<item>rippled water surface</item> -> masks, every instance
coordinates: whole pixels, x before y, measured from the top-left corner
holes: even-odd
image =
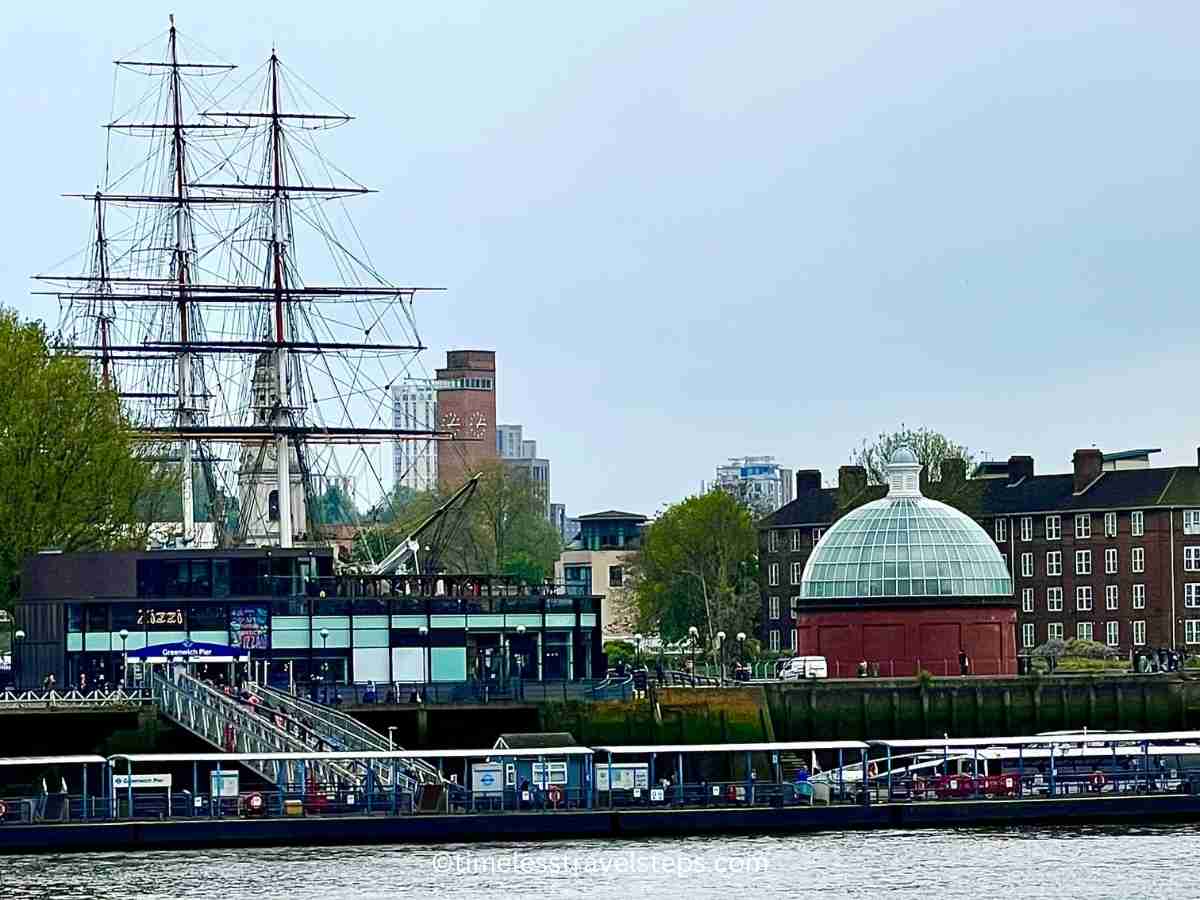
[[[5,900],[35,898],[222,898],[434,897],[481,898],[581,897],[644,898],[874,897],[949,900],[956,898],[1159,898],[1200,898],[1200,826],[1177,827],[865,832],[806,835],[474,845],[313,848],[256,848],[243,851],[167,851],[0,857],[0,896]]]

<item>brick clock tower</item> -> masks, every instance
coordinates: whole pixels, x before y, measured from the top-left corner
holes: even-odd
[[[451,432],[464,439],[441,442],[438,448],[438,486],[444,492],[454,491],[485,462],[498,458],[496,430],[496,375],[495,352],[482,350],[457,350],[447,352],[446,366],[436,371],[438,429]]]

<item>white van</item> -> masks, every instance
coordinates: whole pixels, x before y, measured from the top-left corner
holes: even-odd
[[[828,671],[826,658],[822,656],[798,656],[789,659],[780,666],[778,672],[778,678],[785,681],[792,680],[802,680],[812,678],[828,678]]]

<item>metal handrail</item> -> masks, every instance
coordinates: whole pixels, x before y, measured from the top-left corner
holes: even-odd
[[[59,691],[55,689],[17,691],[10,688],[0,692],[0,709],[7,709],[62,707],[72,708],[143,705],[151,700],[148,692],[136,688],[128,689],[119,687],[109,690],[94,689],[85,692],[74,689]]]

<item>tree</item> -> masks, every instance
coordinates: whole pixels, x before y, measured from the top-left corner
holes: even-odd
[[[14,311],[0,309],[0,604],[10,606],[17,595],[23,558],[46,548],[67,552],[144,546],[148,525],[146,500],[162,494],[163,471],[148,460],[162,452],[137,446],[114,393],[103,389],[84,360],[52,351],[41,323],[20,321]]]
[[[541,497],[527,473],[496,461],[483,464],[479,485],[465,507],[466,514],[439,549],[441,569],[449,573],[507,575],[531,583],[538,583],[550,576],[561,549],[561,536],[545,517]],[[436,492],[418,493],[399,488],[376,513],[378,521],[387,525],[372,532],[367,538],[372,558],[377,560],[410,534],[436,509],[449,498]]]
[[[338,485],[330,485],[323,493],[314,498],[313,508],[310,513],[310,518],[317,527],[322,525],[351,524],[355,523],[361,518],[353,501]]]
[[[890,433],[880,433],[873,442],[863,441],[860,447],[852,451],[852,461],[866,469],[869,483],[886,484],[886,466],[893,452],[901,447],[906,447],[914,452],[918,460],[924,467],[924,474],[932,481],[939,480],[942,460],[955,458],[964,460],[969,470],[975,458],[966,447],[952,441],[942,434],[926,427],[912,429],[901,423],[899,429]]]
[[[671,505],[643,532],[640,548],[625,558],[642,629],[657,632],[664,641],[678,640],[687,636],[689,627],[697,626],[708,647],[714,650],[716,633],[723,630],[731,648],[738,632],[754,633],[760,606],[757,580],[756,533],[750,512],[734,498],[718,488]]]

